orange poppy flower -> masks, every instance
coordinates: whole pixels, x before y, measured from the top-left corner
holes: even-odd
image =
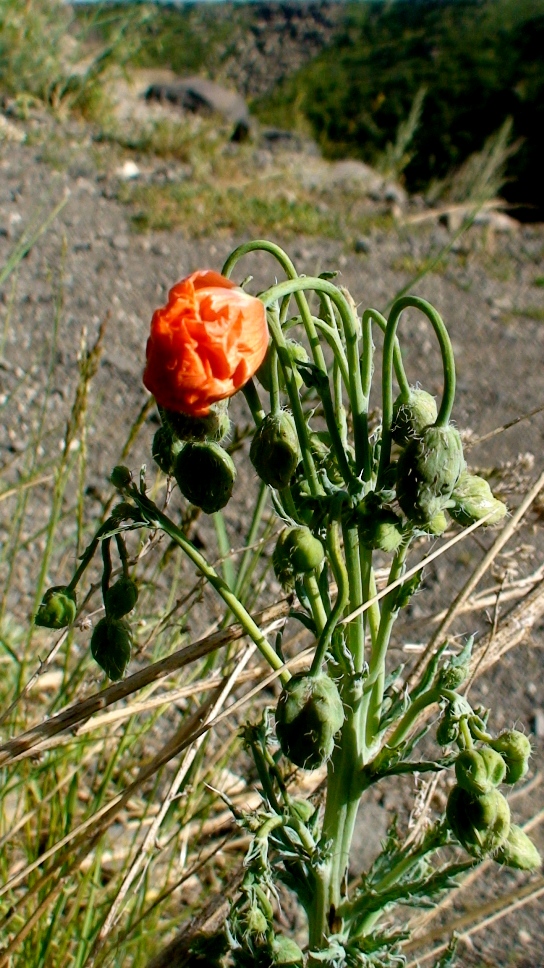
[[[170,290],[167,305],[156,310],[152,317],[151,330],[146,349],[147,362],[143,377],[144,384],[155,397],[159,405],[170,411],[182,412],[197,417],[206,415],[211,404],[233,395],[252,377],[264,359],[268,344],[268,332],[264,306],[258,299],[245,293],[230,280],[211,270],[200,270],[180,281]]]

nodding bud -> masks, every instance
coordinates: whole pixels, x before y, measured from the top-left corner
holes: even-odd
[[[530,741],[524,734],[517,730],[509,730],[504,732],[488,744],[491,748],[500,754],[506,765],[505,783],[512,784],[518,781],[528,772],[529,760],[532,750]]]
[[[257,371],[256,375],[263,388],[269,393],[271,389],[271,356],[272,344],[269,344],[267,352],[262,364]],[[286,342],[288,352],[292,362],[296,364],[297,362],[308,363],[309,359],[308,353],[303,345],[292,339],[287,339]],[[285,380],[283,370],[278,361],[278,380],[280,389],[285,390]],[[294,366],[294,374],[297,390],[303,385],[303,379]]]
[[[152,457],[162,471],[168,476],[172,475],[175,460],[182,448],[181,442],[175,437],[170,429],[168,425],[162,425],[156,432],[153,438],[152,445]]]
[[[397,497],[402,510],[411,521],[424,525],[442,511],[452,492],[465,466],[461,441],[458,431],[451,424],[444,427],[431,426],[424,430],[421,437],[413,439],[401,454],[397,466]]]
[[[53,586],[46,591],[34,619],[35,625],[51,629],[59,629],[67,627],[74,622],[77,610],[76,592],[67,586]]]
[[[487,793],[475,795],[457,785],[451,791],[447,802],[446,814],[451,830],[470,855],[480,859],[495,852],[506,840],[510,826],[510,811],[508,803],[499,791],[492,789]]]
[[[211,514],[225,507],[231,497],[236,477],[236,469],[231,457],[219,444],[211,442],[202,443],[191,442],[186,444],[176,459],[174,467],[174,476],[181,492],[194,506],[201,508],[206,514]]]
[[[138,589],[133,579],[122,577],[115,582],[106,592],[104,598],[104,603],[107,617],[114,619],[118,619],[122,618],[134,608],[137,602],[138,596]]]
[[[295,575],[310,573],[321,565],[325,556],[324,548],[320,540],[314,536],[307,526],[294,526],[283,530],[279,536],[273,555],[273,564],[275,575],[284,587],[292,587]]]
[[[299,443],[294,420],[291,414],[284,410],[277,413],[271,413],[266,416],[255,432],[250,449],[250,459],[260,479],[270,486],[280,490],[288,486],[295,472],[300,456]]]
[[[303,672],[292,677],[282,691],[276,711],[276,732],[283,754],[296,765],[307,770],[315,770],[329,759],[334,749],[334,737],[341,728],[344,721],[344,710],[336,684],[327,675],[312,676]]]
[[[382,506],[379,500],[374,494],[370,493],[360,503],[357,508],[357,518],[361,542],[370,549],[379,550],[388,553],[396,551],[402,542],[402,528],[400,518],[392,511]]]
[[[116,465],[113,469],[110,475],[110,482],[119,490],[123,490],[131,484],[132,480],[132,474],[128,467],[121,465]]]
[[[444,711],[443,716],[437,728],[436,737],[437,741],[440,746],[447,746],[454,743],[457,739],[459,735],[459,722],[453,711],[452,706],[448,705]]]
[[[451,499],[455,502],[455,506],[448,509],[448,513],[456,522],[465,527],[490,515],[485,522],[485,526],[496,524],[504,518],[508,511],[504,503],[495,498],[487,481],[479,476],[469,474],[466,469],[461,475],[451,494]]]
[[[304,962],[304,958],[303,953],[299,946],[292,939],[282,935],[276,935],[272,943],[272,965],[291,965],[302,966]]]
[[[230,419],[228,415],[228,400],[223,400],[210,406],[209,412],[205,416],[197,417],[191,416],[182,412],[176,412],[159,408],[162,423],[178,441],[201,441],[210,440],[216,442],[220,441],[230,432]]]
[[[95,660],[111,680],[118,680],[122,678],[130,659],[133,639],[130,625],[125,621],[105,617],[98,622],[93,631],[91,639],[91,652]]]
[[[424,428],[435,423],[438,413],[435,399],[427,392],[416,387],[411,387],[408,399],[400,393],[393,405],[393,417],[391,429],[393,440],[403,447],[416,437],[420,436]]]
[[[537,848],[524,831],[519,826],[511,824],[506,840],[496,853],[494,859],[497,863],[513,868],[523,870],[536,870],[542,865],[542,858]]]
[[[499,785],[504,779],[506,771],[506,765],[500,754],[487,747],[478,750],[472,749],[460,752],[455,763],[455,771],[458,785],[463,789],[472,794],[481,794],[489,792],[492,788]]]

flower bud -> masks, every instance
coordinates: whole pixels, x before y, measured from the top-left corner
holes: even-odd
[[[481,519],[491,512],[491,516],[485,521],[485,526],[496,524],[504,518],[508,509],[504,503],[495,498],[487,481],[479,476],[469,474],[465,469],[461,475],[451,495],[451,499],[455,502],[455,506],[448,509],[448,513],[456,522],[465,527]]]
[[[443,508],[450,496],[464,467],[464,461],[461,441],[458,431],[452,425],[444,427],[428,426],[423,432],[421,438],[416,438],[410,442],[399,458],[397,469],[397,495],[401,508],[409,519],[419,524],[424,524],[434,518]]]
[[[334,749],[334,736],[341,729],[344,719],[344,710],[336,684],[327,675],[311,676],[305,672],[292,677],[282,691],[276,711],[276,732],[282,751],[287,758],[297,766],[310,770],[316,769],[329,759]]]
[[[255,432],[250,449],[250,459],[258,475],[265,483],[274,488],[281,489],[288,485],[296,469],[299,459],[299,445],[294,420],[291,414],[285,411],[267,415]]]
[[[506,840],[495,854],[494,860],[500,864],[520,870],[534,870],[540,867],[542,863],[541,855],[534,844],[523,830],[519,826],[511,824]]]
[[[269,393],[271,388],[271,345],[270,343],[267,352],[263,362],[256,373],[257,378],[265,390]],[[288,352],[292,362],[296,362],[309,363],[308,353],[303,345],[292,339],[287,339],[286,342]],[[285,391],[285,381],[282,367],[278,362],[278,380],[280,389]],[[298,390],[303,385],[303,379],[294,367],[294,373],[296,385]]]
[[[452,707],[448,705],[445,710],[442,718],[437,728],[436,736],[437,742],[440,746],[447,746],[452,744],[457,740],[459,733],[459,723],[457,718],[454,714]]]
[[[494,740],[490,742],[489,746],[500,754],[506,765],[505,783],[513,784],[523,777],[528,771],[530,754],[532,750],[530,741],[524,734],[517,730],[509,730],[503,732]]]
[[[360,503],[357,508],[357,517],[361,542],[369,548],[389,553],[395,552],[402,542],[401,519],[392,511],[380,505],[379,500],[373,494],[369,494]]]
[[[190,502],[208,514],[214,513],[224,507],[230,499],[236,476],[236,470],[230,455],[216,443],[208,442],[204,443],[188,442],[175,460],[174,475],[181,492]]]
[[[263,935],[268,931],[268,922],[266,917],[260,908],[256,906],[253,906],[249,908],[247,915],[247,927],[250,934],[254,935],[258,934]]]
[[[310,801],[297,798],[292,801],[291,806],[293,812],[303,823],[307,823],[311,819],[315,812],[316,808]]]
[[[118,490],[122,490],[129,486],[132,480],[132,473],[125,465],[116,465],[113,469],[110,476],[110,481]]]
[[[69,626],[75,620],[77,608],[76,596],[75,591],[66,586],[54,586],[46,590],[34,620],[35,625],[52,629],[59,629]]]
[[[119,619],[126,615],[135,607],[138,597],[138,589],[133,579],[122,577],[115,582],[106,592],[104,598],[104,603],[107,617],[113,619]]]
[[[393,440],[401,446],[405,446],[412,439],[420,436],[424,428],[435,423],[438,411],[434,397],[425,391],[416,387],[411,387],[408,399],[404,398],[402,394],[398,396],[393,405],[393,417],[391,429]]]
[[[499,753],[487,747],[478,750],[474,749],[468,749],[459,753],[455,763],[455,770],[458,786],[472,794],[485,794],[504,780],[506,769],[504,761]]]
[[[448,522],[445,514],[440,510],[431,520],[425,523],[424,529],[429,535],[438,536],[442,535],[447,528]]]
[[[309,528],[304,526],[294,526],[283,530],[279,536],[273,555],[273,564],[275,575],[284,587],[291,587],[295,575],[308,573],[319,567],[324,559],[325,553],[321,541],[313,536]]]
[[[130,626],[126,621],[113,619],[106,617],[98,622],[93,631],[91,639],[91,652],[95,660],[110,679],[117,680],[122,678],[130,659],[133,640]]]
[[[450,791],[446,811],[447,820],[454,834],[470,855],[480,859],[497,850],[506,840],[510,825],[510,810],[506,800],[498,790],[492,789],[484,794],[474,795],[457,785]]]
[[[303,953],[299,946],[292,939],[282,935],[276,935],[272,943],[272,965],[303,965]]]
[[[211,440],[219,443],[230,431],[230,420],[228,414],[228,400],[221,400],[210,407],[208,414],[198,417],[191,416],[185,413],[171,411],[159,408],[163,426],[170,430],[173,436],[180,441],[198,441]]]
[[[170,429],[167,425],[162,425],[156,432],[153,438],[152,447],[152,456],[159,467],[166,475],[171,476],[173,472],[173,467],[176,457],[179,453],[182,447],[180,442],[172,433]]]

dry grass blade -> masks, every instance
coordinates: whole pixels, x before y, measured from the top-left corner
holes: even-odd
[[[460,608],[464,605],[479,582],[501,550],[513,534],[519,523],[544,486],[544,473],[542,473],[516,510],[512,517],[499,534],[492,546],[453,601],[439,626],[431,638],[426,648],[419,658],[410,678],[410,686],[416,682],[419,673],[451,626]]]
[[[31,754],[42,741],[70,729],[87,720],[95,713],[197,660],[206,656],[223,646],[242,638],[245,633],[241,626],[235,625],[215,633],[179,650],[117,683],[69,707],[50,719],[9,740],[0,747],[0,765]],[[261,611],[254,619],[260,624],[267,624],[287,615],[290,606],[284,601]]]

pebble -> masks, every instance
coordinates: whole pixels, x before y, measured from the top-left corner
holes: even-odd
[[[536,708],[533,715],[532,730],[534,734],[537,738],[544,738],[544,709]]]
[[[364,237],[360,237],[355,240],[354,245],[354,252],[361,254],[367,254],[371,252],[372,246],[370,240]]]
[[[111,242],[112,246],[117,250],[121,251],[125,251],[129,249],[129,239],[127,235],[117,235],[113,237]]]
[[[140,177],[140,170],[136,163],[130,160],[126,160],[123,165],[116,170],[115,174],[120,178],[124,180],[131,180]]]

